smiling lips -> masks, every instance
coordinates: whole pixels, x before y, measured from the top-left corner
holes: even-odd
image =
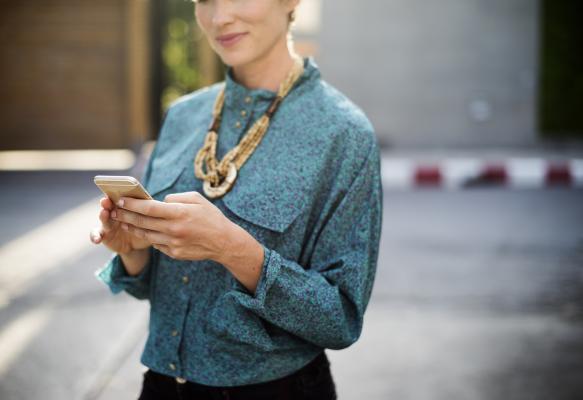
[[[246,33],[235,33],[233,34],[221,35],[216,38],[219,43],[223,46],[227,47],[232,45],[238,42]]]

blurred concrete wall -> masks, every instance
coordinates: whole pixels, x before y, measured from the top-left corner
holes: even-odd
[[[417,0],[368,0],[361,2],[345,0],[323,0],[322,23],[319,38],[320,50],[317,60],[325,79],[349,95],[369,115],[382,141],[398,146],[470,146],[527,145],[537,140],[536,119],[538,52],[538,0],[443,0],[436,2]]]

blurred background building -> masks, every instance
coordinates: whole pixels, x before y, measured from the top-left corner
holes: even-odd
[[[547,138],[582,137],[583,121],[581,117],[583,86],[582,26],[578,21],[583,13],[583,6],[578,1],[496,0],[447,0],[436,2],[401,0],[356,2],[340,0],[324,2],[322,30],[320,40],[322,49],[321,66],[327,73],[327,78],[349,93],[367,112],[384,140],[399,146],[478,146],[533,145]]]
[[[382,143],[397,146],[530,146],[552,139],[582,139],[583,80],[582,29],[577,20],[583,13],[581,2],[566,0],[448,0],[432,2],[413,0],[369,0],[363,3],[344,0],[302,0],[294,32],[299,53],[314,56],[326,79],[348,95],[369,114]],[[224,69],[196,27],[193,14],[194,3],[183,0],[49,0],[41,2],[4,1],[0,3],[0,91],[1,149],[132,148],[156,136],[164,110],[175,97],[223,79]]]
[[[50,0],[41,2],[1,1],[0,6],[0,87],[1,149],[65,149],[126,147],[150,136],[153,128],[152,119],[150,53],[155,50],[151,45],[151,27],[148,2],[136,0],[122,1],[117,0],[87,1]]]

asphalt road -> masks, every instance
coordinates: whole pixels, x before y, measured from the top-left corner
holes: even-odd
[[[361,339],[349,349],[328,352],[340,399],[459,400],[509,399],[514,400],[575,400],[583,397],[583,190],[561,188],[533,190],[476,188],[459,191],[428,190],[388,191],[384,194],[384,224],[377,276]],[[93,223],[91,208],[69,215],[76,207],[100,195],[91,180],[93,172],[0,172],[0,399],[108,399],[137,398],[143,368],[138,361],[147,329],[148,304],[122,294],[114,297],[92,274],[111,256],[106,250],[83,240]],[[50,249],[71,247],[70,253]]]

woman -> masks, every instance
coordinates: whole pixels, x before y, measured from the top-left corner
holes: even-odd
[[[140,399],[202,399],[219,398],[244,399],[336,399],[335,387],[324,349],[343,349],[356,341],[361,333],[364,312],[370,296],[377,263],[382,214],[379,147],[372,126],[360,109],[323,79],[313,58],[303,58],[294,53],[288,34],[298,0],[201,0],[196,3],[196,20],[209,42],[227,66],[225,81],[196,91],[175,101],[166,113],[160,135],[145,172],[144,184],[155,200],[123,199],[118,205],[105,198],[101,199],[100,227],[91,234],[91,241],[103,244],[117,254],[96,274],[115,293],[122,291],[150,302],[149,336],[140,360],[147,367]]]

